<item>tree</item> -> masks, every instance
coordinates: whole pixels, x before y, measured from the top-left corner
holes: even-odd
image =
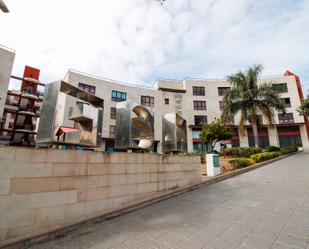
[[[202,142],[210,144],[211,148],[211,152],[218,141],[227,140],[233,137],[233,133],[232,129],[228,127],[223,123],[222,123],[220,119],[217,119],[215,120],[209,124],[205,124],[203,127],[199,136],[202,141]]]
[[[298,109],[298,112],[302,115],[309,116],[309,98],[305,99],[304,101],[302,101],[301,105]]]
[[[257,114],[261,114],[265,116],[269,125],[272,125],[275,111],[285,113],[285,107],[279,96],[279,93],[273,88],[271,83],[267,82],[257,85],[258,78],[261,74],[262,70],[262,65],[254,65],[245,71],[240,71],[227,77],[231,85],[231,89],[226,92],[223,99],[224,103],[224,109],[222,113],[222,120],[228,120],[235,116],[239,112],[241,116],[240,127],[243,131],[245,122],[248,121],[252,124],[253,133],[254,137],[255,147],[259,147]]]

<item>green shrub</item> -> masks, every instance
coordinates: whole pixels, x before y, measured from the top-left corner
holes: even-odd
[[[284,154],[280,151],[275,151],[273,152],[265,152],[251,155],[250,158],[257,162],[261,162],[274,158],[278,157]]]
[[[294,146],[291,146],[287,147],[281,148],[281,152],[284,154],[286,154],[293,153],[298,151],[298,147]]]
[[[264,151],[267,152],[281,151],[281,148],[276,146],[275,146],[270,145],[266,147]]]
[[[247,158],[241,158],[237,159],[234,159],[229,161],[229,162],[233,167],[233,169],[238,169],[246,167],[254,164],[255,162],[254,160]]]
[[[251,155],[263,152],[261,148],[249,147],[234,147],[232,148],[223,149],[220,153],[221,156],[236,157],[249,158]]]

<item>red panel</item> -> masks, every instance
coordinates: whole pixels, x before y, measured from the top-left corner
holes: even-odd
[[[300,136],[300,132],[278,132],[278,135],[281,136]]]
[[[304,97],[301,84],[300,79],[298,76],[291,72],[287,70],[284,74],[284,76],[294,76],[296,81],[299,97],[302,102],[304,99]],[[308,140],[309,140],[309,121],[307,116],[305,114],[304,118],[305,124],[306,127]]]
[[[193,138],[193,142],[195,142],[200,143],[201,141],[201,139],[197,138]]]

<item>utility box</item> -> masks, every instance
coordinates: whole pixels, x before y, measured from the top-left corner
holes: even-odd
[[[220,166],[220,162],[219,155],[217,154],[206,154],[206,159],[207,171],[207,175],[210,176],[215,176],[220,174],[221,172]]]

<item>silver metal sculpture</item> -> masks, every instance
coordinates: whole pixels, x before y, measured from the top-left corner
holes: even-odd
[[[101,137],[103,117],[103,99],[89,93],[71,85],[63,81],[59,81],[46,85],[42,111],[37,134],[37,143],[74,145],[90,147],[95,147],[100,146],[101,141]],[[64,124],[67,119],[75,122],[73,127],[69,127]],[[69,110],[67,115],[66,112],[67,108]]]
[[[120,149],[142,149],[153,150],[154,142],[154,120],[153,115],[148,109],[144,107],[139,105],[135,105],[129,101],[117,103],[116,119],[115,142],[115,148]]]
[[[168,113],[163,116],[162,121],[162,149],[164,153],[177,152],[186,152],[187,150],[187,129],[186,120],[184,119],[179,115],[175,113]]]

